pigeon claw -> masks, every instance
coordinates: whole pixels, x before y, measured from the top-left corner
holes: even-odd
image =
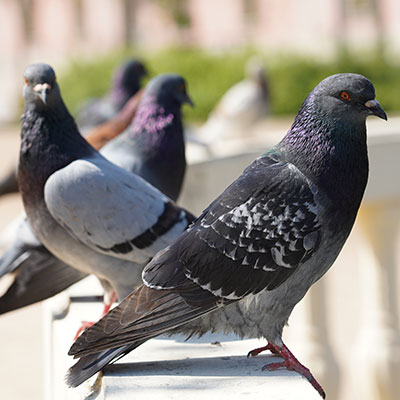
[[[327,398],[325,392],[321,386],[318,382],[313,376],[309,369],[307,368],[299,362],[286,346],[282,342],[282,346],[278,346],[273,344],[268,343],[265,349],[271,350],[269,346],[275,350],[275,354],[279,354],[285,361],[275,363],[271,363],[262,367],[263,372],[264,370],[274,371],[280,368],[285,368],[297,372],[306,378],[320,395],[323,399]],[[264,350],[262,350],[255,354],[257,355]],[[253,350],[256,351],[264,348],[258,349]]]
[[[255,357],[261,353],[261,352],[269,350],[272,353],[276,355],[280,355],[280,354],[274,347],[274,346],[269,343],[266,346],[254,349],[247,354],[247,358],[251,357]]]

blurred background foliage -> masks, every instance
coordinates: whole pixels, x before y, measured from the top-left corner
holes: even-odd
[[[400,110],[400,66],[383,60],[379,51],[357,56],[344,52],[334,60],[322,61],[286,54],[270,56],[261,54],[252,49],[219,53],[212,53],[196,49],[173,48],[150,53],[131,49],[111,54],[95,60],[86,62],[81,59],[70,62],[58,78],[65,101],[71,111],[75,113],[80,103],[89,97],[102,95],[109,89],[113,68],[127,58],[136,57],[144,61],[149,69],[149,78],[161,73],[170,72],[178,73],[185,77],[188,83],[188,90],[195,104],[193,109],[185,108],[184,113],[187,120],[200,123],[206,119],[209,113],[220,98],[232,85],[244,78],[245,65],[248,58],[255,55],[264,61],[269,81],[272,115],[287,115],[296,113],[305,96],[320,80],[329,75],[342,72],[354,72],[363,74],[373,82],[377,92],[377,96],[385,110],[391,112]]]

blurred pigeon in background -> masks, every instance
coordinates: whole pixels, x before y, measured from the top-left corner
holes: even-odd
[[[170,101],[176,91],[185,91],[183,102],[192,103],[186,92],[186,84],[183,78],[177,75],[165,74],[154,78],[147,87],[140,106],[140,115],[137,120],[141,129],[136,129],[134,121],[123,141],[118,141],[116,145],[110,146],[105,154],[101,151],[109,160],[122,161],[121,166],[131,172],[141,175],[145,170],[150,183],[155,185],[161,182],[158,189],[174,194],[174,201],[178,195],[182,187],[186,164],[180,108],[178,112]],[[27,220],[23,218],[20,224],[16,239],[0,259],[0,277],[7,273],[14,272],[14,280],[8,291],[0,299],[0,314],[43,300],[67,288],[88,275],[80,271],[76,271],[58,259],[48,251],[35,236],[31,229]],[[92,138],[99,139],[98,144],[104,139],[108,140],[117,127],[118,132],[131,116],[132,112],[138,108],[138,95],[135,95],[126,105],[119,119],[115,118],[92,132],[86,139],[93,144]],[[168,124],[156,124],[162,116],[160,110],[173,113],[174,117]],[[158,163],[173,175],[164,182],[156,176],[160,171]],[[152,142],[141,141],[141,137],[152,134]],[[50,285],[51,281],[58,281],[59,285]],[[38,290],[41,279],[43,279],[42,288]],[[169,158],[173,169],[169,169]],[[134,146],[137,140],[139,145]],[[149,108],[154,111],[149,113]],[[165,176],[164,171],[160,173]]]
[[[92,148],[79,133],[61,98],[54,72],[47,64],[33,64],[25,72],[26,83],[24,90],[26,106],[23,118],[19,181],[22,195],[29,222],[37,236],[55,255],[68,264],[78,268],[85,273],[93,273],[99,277],[111,301],[115,291],[120,299],[140,282],[140,270],[156,252],[167,245],[182,232],[194,218],[191,214],[182,209],[138,176],[123,170],[109,162]],[[169,121],[180,117],[180,106],[189,99],[183,78],[175,75],[163,80],[159,87],[161,92],[165,91],[172,96],[170,113],[164,118]]]
[[[212,143],[213,141],[240,135],[246,135],[249,129],[268,115],[269,111],[269,92],[267,76],[262,61],[257,57],[251,57],[246,64],[246,78],[233,86],[225,93],[210,114],[204,125],[199,129],[199,137],[208,143]]]
[[[339,254],[353,226],[368,178],[368,163],[365,120],[370,114],[386,119],[386,115],[375,98],[375,90],[370,81],[359,74],[338,74],[327,78],[314,88],[302,105],[291,128],[282,141],[251,164],[236,181],[231,184],[174,243],[156,255],[143,271],[144,284],[131,294],[118,306],[79,337],[68,353],[80,359],[69,371],[66,379],[69,386],[77,386],[108,364],[139,346],[147,340],[167,331],[182,332],[191,335],[214,331],[233,332],[242,337],[265,337],[267,345],[248,354],[254,356],[267,349],[283,358],[282,362],[265,365],[264,369],[273,370],[283,367],[296,371],[305,377],[324,399],[325,393],[309,370],[298,361],[282,341],[282,331],[295,305],[303,298],[310,286],[324,275]]]
[[[116,115],[124,106],[131,97],[138,92],[141,86],[141,79],[148,74],[143,62],[133,59],[123,63],[114,73],[112,86],[109,92],[104,96],[100,98],[91,99],[83,104],[78,112],[77,121],[79,127],[83,134],[94,127],[107,121]]]

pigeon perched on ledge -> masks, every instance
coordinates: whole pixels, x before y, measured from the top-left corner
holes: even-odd
[[[138,92],[141,86],[141,79],[148,74],[143,62],[133,59],[122,64],[114,73],[112,88],[104,97],[89,100],[83,104],[78,112],[77,121],[79,127],[84,133],[89,130],[97,126],[106,122],[115,116],[124,106],[131,97]]]
[[[124,125],[134,110],[139,110],[138,129],[134,120],[123,140],[114,143],[115,139],[110,142],[111,146],[100,152],[110,160],[143,178],[144,172],[148,181],[166,194],[172,194],[175,201],[182,187],[186,164],[180,108],[176,109],[173,97],[182,90],[182,85],[186,86],[184,79],[178,75],[162,74],[152,79],[139,98],[137,93],[126,105],[117,117],[95,130],[85,138],[92,145],[99,145],[98,137],[109,139],[110,134],[115,133],[115,129]],[[67,288],[87,275],[68,266],[49,252],[34,235],[25,217],[20,223],[17,239],[0,259],[0,276],[15,271],[14,280],[10,288],[0,299],[0,314],[22,307],[47,298]],[[168,117],[169,124],[154,125],[161,115],[159,109],[174,117]],[[183,100],[191,104],[191,99],[187,94]],[[149,107],[158,111],[158,113],[148,113]],[[143,138],[152,137],[151,141],[146,142]],[[172,176],[165,177],[166,172]],[[137,131],[132,136],[131,131]],[[141,96],[143,101],[139,102]]]
[[[80,134],[72,117],[63,103],[53,69],[47,64],[33,64],[26,69],[24,90],[25,110],[22,121],[19,173],[19,184],[28,221],[39,240],[59,259],[85,273],[92,273],[99,278],[109,295],[116,293],[121,300],[140,282],[141,269],[156,252],[170,244],[193,221],[193,216],[138,176],[128,172],[111,163],[86,142]],[[174,90],[171,94],[171,120],[178,116],[182,104],[188,100],[185,83],[182,77],[172,76]],[[171,85],[170,78],[165,83]]]
[[[267,346],[249,352],[253,357],[266,349],[284,358],[282,362],[266,365],[265,369],[272,370],[283,367],[296,371],[303,375],[324,398],[325,392],[308,369],[299,362],[282,341],[282,331],[294,307],[303,297],[311,285],[324,275],[339,254],[353,226],[368,178],[368,163],[365,120],[370,114],[386,119],[386,115],[376,99],[374,87],[368,79],[358,74],[338,74],[327,78],[314,88],[302,105],[291,128],[281,142],[253,162],[202,214],[176,241],[156,255],[143,271],[143,284],[103,318],[84,333],[72,346],[68,354],[80,359],[68,372],[66,379],[68,386],[77,386],[108,364],[131,351],[149,339],[165,332],[193,335],[213,331],[233,332],[243,337],[265,337]]]

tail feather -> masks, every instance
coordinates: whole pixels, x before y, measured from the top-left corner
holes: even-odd
[[[92,376],[114,360],[115,361],[122,356],[141,344],[140,342],[139,344],[130,346],[124,346],[117,348],[107,350],[83,357],[73,366],[68,371],[65,377],[66,384],[70,387],[76,387]]]
[[[217,308],[216,302],[203,307],[193,307],[187,304],[177,291],[170,290],[155,290],[142,285],[99,321],[80,336],[72,346],[68,354],[81,359],[68,371],[67,380],[68,385],[78,385],[116,358],[129,352],[149,339],[159,335],[177,327]],[[193,290],[202,290],[200,287]]]
[[[15,276],[13,282],[4,295],[0,297],[0,314],[2,314],[27,306],[54,296],[88,275],[75,269],[67,265],[48,252],[32,250],[25,253],[20,257],[18,266],[15,272]]]
[[[105,349],[114,348],[140,340],[146,340],[165,332],[216,308],[215,304],[204,307],[195,308],[188,305],[179,294],[171,290],[155,290],[143,285],[123,300],[120,305],[112,310],[104,317],[80,336],[72,346],[68,354],[77,357],[89,355]]]

